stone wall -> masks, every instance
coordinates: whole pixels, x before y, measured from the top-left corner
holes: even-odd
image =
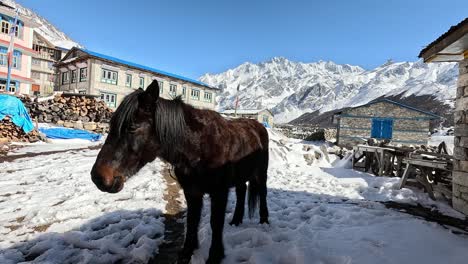
[[[354,145],[364,143],[366,139],[371,138],[372,118],[389,118],[393,119],[393,134],[392,143],[398,145],[416,145],[427,144],[429,133],[430,120],[426,114],[403,107],[387,102],[382,102],[351,109],[343,113],[340,119],[339,140],[340,145],[350,147]]]
[[[459,76],[457,94],[456,106],[454,118],[455,118],[455,143],[454,156],[453,187],[453,195],[452,202],[455,209],[467,215],[468,215],[468,57],[459,63]]]

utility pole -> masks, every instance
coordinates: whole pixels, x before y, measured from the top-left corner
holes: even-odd
[[[237,113],[238,103],[239,96],[240,84],[238,84],[237,89],[235,104],[235,117],[237,117]]]
[[[14,40],[16,32],[18,19],[19,9],[16,9],[16,12],[13,25],[11,26],[10,27],[10,42],[7,53],[7,76],[6,91],[10,92],[10,90],[11,70],[13,62],[14,52]]]

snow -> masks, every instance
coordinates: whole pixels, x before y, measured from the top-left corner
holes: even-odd
[[[157,246],[163,242],[164,229],[162,213],[164,213],[166,202],[162,199],[165,184],[160,172],[163,165],[159,160],[146,166],[134,177],[127,182],[124,190],[116,195],[100,192],[91,181],[89,173],[99,150],[77,150],[61,153],[18,159],[10,163],[0,163],[0,263],[15,263],[23,261],[30,256],[38,256],[34,261],[40,263],[111,263],[119,261],[126,263],[146,263],[151,256],[157,252]],[[34,144],[27,147],[28,152],[37,153],[65,148],[62,144]],[[74,141],[74,147],[84,145]]]
[[[397,188],[398,178],[378,177],[349,169],[349,159],[340,160],[327,151],[333,146],[320,142],[308,142],[288,138],[270,129],[270,161],[268,185],[268,202],[270,214],[270,225],[260,225],[258,215],[252,219],[244,218],[243,224],[237,227],[227,225],[232,217],[235,204],[235,193],[231,192],[227,210],[224,237],[226,257],[222,263],[333,263],[337,264],[362,263],[464,263],[468,257],[468,236],[455,234],[445,227],[416,217],[385,208],[379,201],[391,201],[414,204],[418,203],[456,217],[463,217],[443,202],[430,200],[426,194],[417,189]],[[16,263],[33,259],[39,263],[146,263],[157,251],[163,240],[164,229],[163,218],[166,203],[163,199],[165,184],[160,172],[163,164],[158,160],[146,166],[126,184],[125,188],[118,194],[101,193],[91,182],[89,172],[99,150],[75,150],[65,152],[19,159],[0,164],[0,263]],[[200,247],[192,256],[192,264],[204,263],[207,258],[211,240],[209,198],[206,197],[199,231]],[[55,147],[65,142],[56,142],[49,144],[32,144],[23,148],[34,154],[67,147]],[[85,142],[75,142],[70,148],[87,146]]]

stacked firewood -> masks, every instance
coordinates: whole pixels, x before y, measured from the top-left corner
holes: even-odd
[[[18,142],[36,142],[40,140],[41,139],[38,131],[34,130],[26,134],[21,128],[17,126],[12,122],[8,116],[1,120],[0,123],[0,142],[11,142],[9,141]]]
[[[31,118],[37,120],[38,122],[53,123],[60,123],[64,121],[101,122],[108,122],[112,114],[112,110],[103,102],[95,99],[83,96],[65,96],[57,96],[50,100],[40,102],[32,101],[28,96],[22,99],[26,107],[29,111]]]

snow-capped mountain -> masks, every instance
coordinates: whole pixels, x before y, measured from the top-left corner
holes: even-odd
[[[9,6],[19,9],[20,14],[22,14],[31,17],[33,21],[34,21],[40,25],[39,27],[34,29],[36,31],[42,36],[56,46],[61,47],[67,49],[71,49],[73,46],[84,47],[70,38],[63,32],[59,30],[56,26],[52,25],[49,21],[28,8],[24,7],[12,0],[2,0],[1,2]]]
[[[199,79],[206,83],[223,89],[218,99],[220,109],[232,108],[234,104],[237,86],[240,85],[239,100],[239,107],[244,109],[253,108],[270,108],[275,114],[275,119],[281,122],[287,122],[307,112],[319,111],[321,112],[364,104],[379,97],[400,95],[404,97],[414,95],[432,95],[443,103],[453,106],[456,90],[456,78],[458,74],[458,66],[453,63],[440,63],[426,64],[421,61],[413,62],[388,62],[372,70],[366,70],[360,67],[346,64],[342,65],[331,62],[322,61],[310,63],[294,62],[281,57],[276,57],[268,61],[256,64],[245,63],[235,68],[219,74],[205,74]]]

